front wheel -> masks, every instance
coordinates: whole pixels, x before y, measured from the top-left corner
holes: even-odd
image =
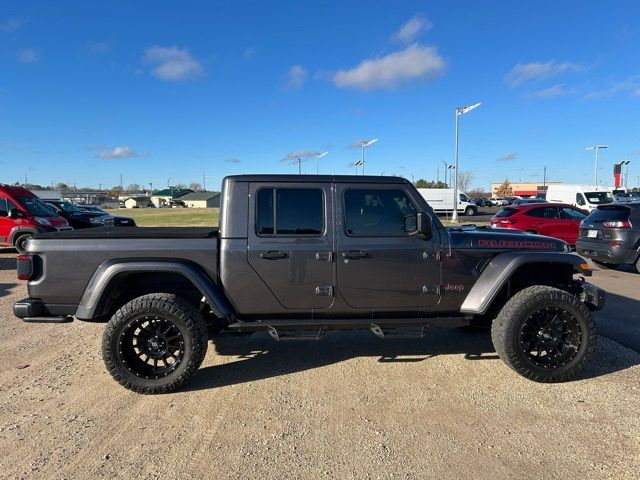
[[[26,233],[28,234],[23,234],[17,237],[14,242],[14,246],[18,252],[18,253],[22,254],[26,252],[26,248],[25,248],[27,240],[34,236],[32,235],[34,234],[30,234]]]
[[[533,381],[550,383],[567,381],[573,378],[584,368],[591,358],[596,347],[596,327],[591,313],[577,297],[565,291],[546,286],[533,286],[521,290],[506,303],[493,323],[491,332],[493,344],[499,356],[508,366],[521,375]]]
[[[465,215],[468,216],[472,216],[476,215],[477,211],[477,209],[476,208],[472,206],[468,206],[465,210]]]
[[[138,393],[151,394],[172,392],[178,389],[194,375],[206,355],[208,340],[207,329],[201,314],[187,301],[173,294],[155,293],[136,298],[119,309],[108,322],[103,338],[102,349],[103,359],[108,370],[112,377],[123,386]]]

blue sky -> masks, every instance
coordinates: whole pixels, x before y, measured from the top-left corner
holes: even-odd
[[[126,184],[202,183],[203,173],[209,187],[218,186],[223,175],[260,172],[297,173],[297,166],[288,161],[296,152],[310,158],[303,163],[303,171],[315,173],[314,152],[330,151],[321,161],[321,173],[352,174],[360,150],[347,147],[356,141],[376,137],[381,140],[367,150],[367,173],[436,179],[438,163],[453,161],[454,107],[482,101],[482,106],[461,118],[460,169],[472,172],[472,185],[487,188],[491,181],[541,180],[544,165],[550,180],[587,183],[593,180],[594,154],[584,148],[596,144],[610,145],[600,156],[600,179],[611,182],[612,163],[630,158],[630,185],[635,185],[640,171],[640,5],[637,1],[439,2],[328,2],[318,1],[138,2],[103,0],[99,2],[0,2],[0,181],[10,183],[24,179],[41,184],[60,182],[97,187],[118,185],[121,172]]]

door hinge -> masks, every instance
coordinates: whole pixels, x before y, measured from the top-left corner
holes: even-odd
[[[439,285],[423,285],[422,290],[423,293],[428,294],[432,294],[439,295],[441,291],[441,286]]]
[[[333,252],[317,252],[315,255],[315,259],[318,261],[333,262]]]
[[[423,259],[426,260],[434,260],[439,261],[440,259],[440,252],[439,250],[434,252],[423,251]]]
[[[333,286],[316,286],[315,291],[316,295],[321,296],[333,296]]]

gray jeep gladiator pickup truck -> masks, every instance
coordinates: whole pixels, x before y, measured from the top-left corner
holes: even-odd
[[[587,264],[561,241],[536,235],[470,227],[445,228],[413,185],[401,177],[245,175],[224,178],[219,228],[101,228],[37,235],[29,240],[17,264],[19,278],[28,280],[29,298],[14,303],[14,315],[28,322],[108,321],[102,343],[103,358],[111,375],[123,386],[140,393],[173,392],[193,376],[206,355],[209,336],[223,330],[239,332],[267,331],[274,339],[320,339],[327,330],[368,329],[379,337],[422,336],[428,328],[491,325],[492,341],[500,358],[517,373],[537,382],[567,381],[583,369],[595,350],[596,332],[591,310],[603,308],[605,293],[580,277],[591,273]]]

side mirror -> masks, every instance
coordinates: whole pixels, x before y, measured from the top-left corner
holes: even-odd
[[[431,237],[433,233],[433,226],[432,219],[427,213],[421,212],[416,214],[417,231],[422,235],[427,238]]]
[[[13,208],[11,209],[10,209],[8,213],[8,217],[11,219],[25,218],[25,214],[21,211],[17,209]]]

